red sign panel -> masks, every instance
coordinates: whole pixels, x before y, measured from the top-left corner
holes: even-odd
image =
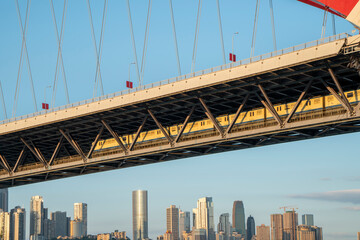
[[[133,82],[130,81],[126,81],[126,87],[129,88],[133,88]]]
[[[42,103],[42,109],[44,110],[48,110],[49,108],[49,104],[47,103]]]
[[[229,55],[229,60],[233,62],[236,62],[236,55],[231,53]]]

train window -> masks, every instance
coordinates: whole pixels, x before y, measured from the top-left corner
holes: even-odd
[[[311,100],[308,100],[306,104],[308,106],[312,105],[311,104]]]
[[[254,116],[254,112],[250,112],[250,117],[253,116]]]
[[[160,134],[162,132],[159,130],[157,130],[157,134]]]
[[[278,106],[277,109],[277,111],[281,111],[281,106]]]
[[[351,92],[352,93],[347,93],[347,97],[349,98],[353,97],[353,93]]]

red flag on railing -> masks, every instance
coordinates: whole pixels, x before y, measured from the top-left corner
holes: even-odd
[[[133,82],[130,81],[126,81],[126,87],[129,88],[133,88]]]
[[[229,56],[229,60],[233,62],[236,62],[236,55],[232,53],[230,53]]]
[[[42,103],[42,109],[44,110],[48,110],[49,108],[49,104],[47,103]]]

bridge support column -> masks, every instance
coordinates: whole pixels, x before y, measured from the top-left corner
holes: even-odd
[[[80,155],[84,162],[88,161],[87,160],[87,159],[80,147],[74,139],[73,141],[73,139],[69,134],[65,132],[61,129],[59,130],[60,132],[70,144],[79,155]]]
[[[351,106],[346,97],[344,98],[340,95],[331,87],[322,79],[321,80],[321,81],[323,84],[332,95],[337,99],[350,114],[351,115],[353,115],[353,110]]]
[[[169,135],[161,124],[157,119],[153,113],[152,114],[151,110],[147,109],[148,112],[156,124],[163,134],[167,139],[172,146],[173,144],[173,140],[170,135]]]
[[[179,141],[189,121],[195,109],[195,106],[193,106],[190,112],[187,116],[183,124],[183,125],[174,141],[176,144]]]
[[[145,116],[145,117],[142,123],[138,129],[135,137],[129,149],[131,151],[132,151],[138,139],[138,138],[140,135],[144,126],[145,126],[145,124],[148,118],[148,116]]]
[[[26,148],[25,145],[20,153],[19,157],[18,157],[16,162],[14,166],[12,171],[15,172],[16,172],[16,171],[18,167],[18,166],[22,164],[24,157],[25,159],[26,153]]]
[[[8,162],[3,155],[0,154],[0,158],[1,162],[0,163],[5,170],[6,170],[11,176],[12,172],[11,168]]]
[[[63,143],[63,138],[64,138],[62,135],[55,149],[49,162],[50,167],[57,156]]]
[[[95,149],[98,142],[104,130],[104,126],[102,126],[93,143],[92,144],[92,145],[87,155],[88,160],[90,157],[91,159],[92,154]]]
[[[205,102],[202,98],[198,98],[201,104],[205,111],[206,116],[211,120],[215,127],[222,137],[224,137],[224,133],[220,125],[216,119],[212,114],[210,110],[207,106]]]
[[[282,128],[284,125],[280,117],[273,106],[273,105],[270,100],[268,96],[262,86],[259,83],[258,87],[262,93],[266,100],[266,102],[257,94],[256,94],[259,99],[266,109],[271,112],[271,113],[279,124]]]
[[[243,108],[245,105],[248,99],[250,94],[247,94],[242,103],[239,107],[232,121],[228,127],[225,132],[226,134],[230,133],[237,120],[241,113]]]
[[[123,143],[122,139],[120,139],[120,137],[118,135],[105,120],[101,120],[101,121],[104,126],[110,133],[120,146],[123,150],[125,153],[126,155],[128,151],[127,149]]]
[[[22,138],[19,139],[25,144],[25,145],[33,154],[42,164],[43,162],[44,167],[48,168],[47,167],[49,166],[45,159],[38,148],[36,148],[32,142],[28,143]]]

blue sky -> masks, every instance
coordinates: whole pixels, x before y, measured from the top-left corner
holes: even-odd
[[[72,216],[73,202],[88,202],[89,233],[109,232],[117,229],[127,231],[131,238],[131,190],[144,189],[149,191],[150,236],[154,238],[165,231],[165,208],[174,204],[188,211],[195,207],[197,199],[204,196],[212,196],[215,204],[216,224],[221,213],[231,212],[233,200],[244,200],[246,216],[253,215],[257,225],[270,223],[270,213],[281,213],[280,206],[297,206],[300,214],[314,213],[316,225],[323,227],[326,239],[354,239],[359,227],[360,218],[359,167],[357,144],[360,134],[345,135],[205,156],[49,182],[10,189],[10,208],[20,204],[28,209],[31,196],[42,195],[49,211],[63,210]],[[86,1],[77,1],[69,1],[64,36],[63,55],[71,102],[92,98],[96,65]],[[131,44],[126,5],[125,1],[109,0],[105,30],[101,70],[105,94],[125,89],[129,64],[134,61]],[[27,44],[38,104],[44,100],[44,88],[54,82],[57,48],[49,1],[32,1],[27,39]],[[144,78],[145,84],[177,76],[177,71],[168,1],[153,1],[147,57]],[[274,6],[278,48],[284,48],[321,38],[323,12],[292,0],[273,0]],[[8,113],[11,116],[21,47],[21,34],[14,1],[0,1],[0,8],[0,80],[3,86]],[[231,51],[231,39],[234,32],[239,32],[235,39],[235,51],[238,59],[249,58],[250,52],[252,31],[256,0],[228,0],[221,2],[222,19],[226,54]],[[203,1],[196,66],[197,71],[222,64],[222,58],[215,0]],[[197,7],[197,0],[173,0],[182,72],[190,73]],[[271,52],[273,48],[268,1],[262,1],[261,5],[255,55]],[[141,56],[146,21],[147,1],[133,0],[131,4],[133,22],[139,62]],[[17,116],[34,112],[27,69],[24,64],[17,111]],[[99,38],[103,1],[91,1],[95,32]],[[350,32],[354,28],[344,20],[336,18],[337,33]],[[66,104],[65,96],[60,77],[57,92],[56,106]],[[54,4],[58,23],[60,21],[63,1],[55,0]],[[24,19],[26,0],[19,0],[21,11]],[[332,35],[330,17],[326,36]],[[132,65],[131,80],[135,82],[135,69]],[[3,112],[0,112],[0,119],[4,119]],[[50,100],[50,89],[46,97]]]

